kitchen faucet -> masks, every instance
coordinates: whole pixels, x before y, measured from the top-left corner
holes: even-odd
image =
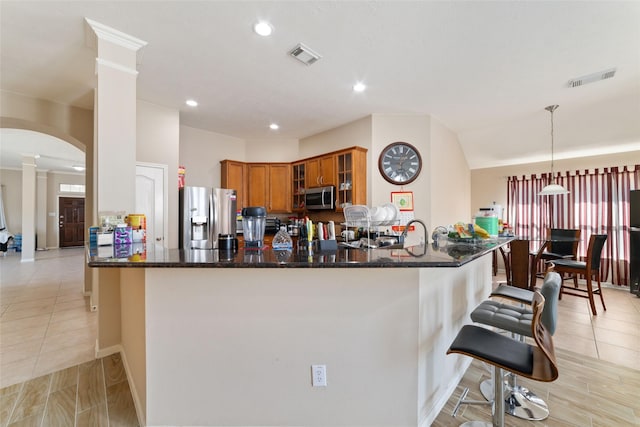
[[[426,224],[421,220],[417,219],[412,219],[406,224],[404,229],[401,235],[401,237],[400,241],[403,242],[407,235],[411,224],[415,223],[416,222],[420,223],[423,227],[424,231],[424,238],[423,243],[424,245],[428,244],[428,240],[427,235],[428,235],[427,228]]]

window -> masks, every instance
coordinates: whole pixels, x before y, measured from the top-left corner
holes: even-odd
[[[85,185],[83,184],[60,184],[59,187],[59,192],[62,193],[85,193]]]

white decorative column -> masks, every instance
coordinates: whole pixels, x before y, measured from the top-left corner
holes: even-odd
[[[47,172],[43,171],[37,172],[36,195],[36,234],[37,236],[36,249],[47,249]]]
[[[148,43],[97,22],[86,18],[86,43],[96,51],[96,88],[94,106],[94,154],[93,161],[94,219],[97,224],[100,212],[119,212],[132,213],[135,207],[136,141],[136,82],[138,73],[136,69],[137,51]],[[91,306],[98,308],[98,337],[96,345],[96,355],[101,356],[118,351],[121,343],[120,298],[120,269],[99,269],[97,274],[92,277]]]
[[[97,212],[108,211],[124,211],[130,213],[135,209],[136,136],[136,83],[138,72],[136,68],[137,51],[148,43],[89,19],[85,18],[89,30],[88,38],[97,52],[96,65],[97,87],[95,98],[95,127],[94,174],[96,190]]]
[[[22,243],[21,262],[33,262],[35,258],[35,236],[36,232],[35,227],[36,197],[36,163],[34,154],[27,156],[23,156],[22,166]]]

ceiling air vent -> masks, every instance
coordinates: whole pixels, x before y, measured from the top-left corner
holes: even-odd
[[[290,51],[289,54],[306,65],[311,65],[320,59],[322,55],[320,55],[301,43],[300,43]]]
[[[578,87],[590,83],[611,78],[615,76],[616,70],[615,68],[611,68],[606,70],[594,73],[584,76],[569,80],[568,85],[570,87]]]

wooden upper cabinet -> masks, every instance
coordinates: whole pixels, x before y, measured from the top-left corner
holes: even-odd
[[[305,200],[304,198],[306,186],[306,162],[304,161],[292,163],[292,209],[295,211],[300,211],[304,209]]]
[[[247,168],[248,196],[248,206],[263,206],[267,209],[268,213],[291,213],[291,165],[288,163],[248,163]]]
[[[345,206],[354,205],[366,205],[366,177],[367,171],[366,156],[367,150],[360,147],[355,147],[335,154],[337,166],[336,193],[337,191],[336,204],[337,211],[341,211]]]
[[[247,163],[230,160],[221,161],[221,187],[235,189],[237,193],[237,205],[238,209],[248,206],[264,206],[268,213],[290,213],[294,210],[299,212],[304,210],[304,193],[306,188],[334,185],[336,189],[336,207],[339,212],[345,205],[367,205],[366,195],[367,163],[366,157],[367,149],[359,147],[352,147],[347,149],[337,151],[291,163]]]
[[[291,165],[287,163],[277,164],[271,163],[269,166],[269,206],[268,210],[271,212],[288,213],[292,212],[291,204],[292,200],[291,195],[291,184],[292,180]]]
[[[269,211],[268,197],[269,185],[269,164],[264,164],[251,163],[247,165],[248,189],[248,206],[263,206]]]
[[[307,160],[306,165],[306,184],[307,188],[321,187],[324,186],[335,185],[336,181],[336,159],[335,155],[326,155]]]
[[[248,207],[246,198],[247,194],[246,163],[232,160],[223,160],[221,163],[221,187],[236,190],[237,202],[237,209],[239,210],[246,206]]]

